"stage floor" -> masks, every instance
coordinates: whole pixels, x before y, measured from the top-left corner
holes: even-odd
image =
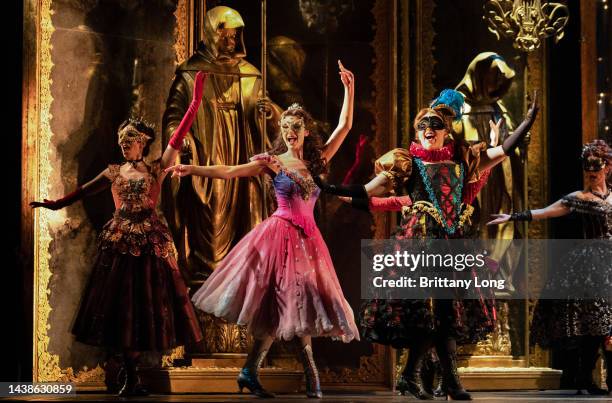
[[[251,395],[225,394],[192,395],[188,394],[176,395],[153,395],[141,398],[120,399],[113,395],[89,393],[83,393],[75,396],[58,398],[41,396],[42,397],[24,397],[16,399],[12,398],[10,400],[33,401],[122,401],[162,402],[166,401],[175,402],[243,402],[260,400]],[[475,401],[495,403],[522,402],[552,403],[557,402],[612,402],[612,396],[604,396],[576,395],[574,389],[565,391],[540,391],[486,392],[471,392]],[[388,392],[365,394],[341,394],[327,393],[323,400],[329,402],[347,403],[354,402],[419,402],[419,400],[393,394]],[[267,401],[276,402],[314,402],[303,395],[277,395],[277,398]],[[445,399],[435,399],[440,402]],[[9,400],[5,397],[0,400]]]

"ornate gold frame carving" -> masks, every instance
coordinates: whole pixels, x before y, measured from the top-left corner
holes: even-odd
[[[540,112],[531,130],[531,140],[529,145],[528,162],[530,168],[527,172],[528,177],[527,202],[528,208],[548,205],[549,191],[547,182],[548,174],[548,135],[547,118],[548,104],[546,96],[540,96]],[[546,94],[548,85],[546,76],[547,66],[547,44],[543,43],[538,50],[530,53],[527,58],[527,65],[525,81],[525,92],[531,95],[535,89],[541,94]],[[547,352],[529,344],[529,326],[526,327],[525,344],[529,347],[528,366],[545,367],[549,365],[549,358]],[[534,239],[547,239],[549,235],[548,221],[530,222],[528,236]],[[541,270],[529,270],[528,279],[531,288],[541,289],[546,279]],[[545,267],[546,262],[538,262],[534,256],[539,254],[528,254],[528,268]],[[527,310],[528,326],[531,322],[536,300],[527,300]]]
[[[35,107],[27,109],[26,114],[35,114],[32,118],[35,122],[36,130],[29,130],[27,134],[26,155],[31,165],[36,167],[35,179],[33,184],[33,196],[39,199],[48,197],[49,182],[51,171],[49,158],[50,142],[52,134],[50,125],[51,115],[50,110],[53,99],[50,91],[51,83],[50,77],[53,64],[51,58],[51,37],[54,31],[52,20],[51,0],[38,0],[34,11],[37,22],[37,28],[35,40],[37,73],[34,79],[36,82]],[[59,213],[44,209],[39,209],[34,213],[32,222],[34,230],[33,246],[34,264],[34,348],[33,381],[57,381],[66,375],[59,366],[59,356],[48,352],[49,338],[47,333],[49,316],[51,311],[48,286],[52,274],[49,265],[50,255],[48,251],[51,238],[49,231],[49,222]]]
[[[24,106],[24,115],[23,152],[24,158],[22,171],[25,179],[23,187],[22,212],[30,211],[29,200],[47,198],[50,187],[52,170],[50,156],[53,151],[51,144],[52,131],[51,126],[51,106],[53,102],[51,91],[51,74],[53,66],[51,55],[51,38],[55,29],[52,22],[52,0],[35,0],[25,5],[25,43],[31,53],[26,52],[24,65],[29,67],[29,71],[24,76]],[[49,299],[49,283],[53,274],[49,264],[51,258],[49,247],[52,240],[50,229],[52,222],[59,220],[64,212],[39,209],[24,214],[23,231],[32,233],[31,246],[33,257],[33,331],[34,335],[33,352],[33,381],[38,382],[56,381],[80,383],[100,382],[104,380],[104,371],[99,365],[92,369],[76,370],[72,368],[62,369],[59,362],[59,355],[49,352],[49,318],[52,310]]]
[[[27,203],[31,200],[47,198],[50,187],[52,170],[50,156],[54,150],[51,146],[52,131],[51,126],[53,98],[51,92],[53,62],[51,56],[51,38],[55,30],[52,20],[52,0],[31,0],[24,3],[24,80],[23,103],[24,107],[23,132],[22,195],[24,250],[32,250],[33,260],[33,381],[38,382],[47,382],[56,381],[80,383],[103,383],[105,375],[103,367],[77,369],[71,368],[61,368],[58,354],[49,353],[49,319],[52,308],[49,299],[49,283],[53,274],[49,263],[51,258],[49,247],[52,240],[50,229],[51,223],[61,219],[63,212],[43,209],[32,210]],[[183,22],[188,11],[187,7],[190,0],[179,0],[175,14],[177,21],[175,50],[177,54],[177,62],[181,62],[187,55],[187,36],[189,32]],[[163,359],[165,364],[175,358],[182,356],[183,350],[179,348]]]
[[[191,2],[190,0],[178,0],[177,7],[174,15],[176,19],[176,27],[174,31],[175,41],[174,47],[176,56],[175,61],[176,65],[179,65],[189,57],[189,32],[188,7]]]

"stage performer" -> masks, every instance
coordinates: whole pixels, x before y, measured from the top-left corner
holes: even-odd
[[[414,121],[417,142],[413,142],[408,150],[399,148],[390,151],[377,160],[375,165],[376,177],[366,185],[332,185],[320,184],[323,190],[337,195],[351,197],[352,205],[373,210],[402,211],[402,222],[394,239],[457,239],[475,237],[475,228],[469,220],[474,208],[470,205],[485,183],[491,168],[498,164],[518,146],[535,120],[537,107],[534,99],[525,119],[513,133],[499,146],[487,149],[484,142],[469,146],[459,139],[451,140],[453,120],[461,118],[462,95],[453,90],[444,90],[430,106],[419,111]],[[459,294],[455,299],[400,300],[380,299],[366,301],[362,307],[361,320],[362,334],[366,340],[399,348],[409,348],[410,352],[400,385],[419,399],[430,400],[434,398],[423,384],[421,370],[428,350],[434,346],[442,368],[442,387],[444,394],[456,400],[471,400],[471,396],[464,390],[457,373],[456,344],[476,342],[492,331],[496,314],[493,299],[462,299]],[[383,198],[371,197],[385,194],[390,191],[398,195]],[[502,122],[490,123],[492,129],[498,132]]]
[[[556,346],[562,349],[578,348],[579,354],[579,363],[577,384],[579,392],[584,389],[590,394],[600,395],[609,393],[604,389],[599,388],[592,379],[592,371],[595,367],[599,348],[603,346],[612,329],[612,300],[602,295],[588,299],[568,298],[560,300],[556,299],[539,299],[534,312],[530,335],[533,342],[545,348]],[[497,225],[511,221],[524,221],[539,220],[562,216],[572,213],[578,214],[581,219],[584,239],[612,240],[612,198],[610,184],[607,182],[612,171],[612,150],[604,140],[595,140],[584,145],[581,155],[583,167],[585,187],[566,196],[545,208],[507,214],[495,214],[488,225]],[[612,284],[612,249],[609,242],[591,242],[582,247],[570,251],[557,271],[547,281],[544,292],[553,292],[559,295],[569,295],[572,288],[604,289]],[[611,364],[609,354],[606,354],[608,372]]]
[[[147,391],[137,376],[137,359],[141,352],[148,351],[164,352],[182,344],[199,342],[203,337],[185,284],[176,261],[176,252],[169,230],[157,216],[155,209],[162,183],[167,174],[164,170],[175,158],[201,101],[206,75],[200,72],[196,76],[191,104],[174,133],[161,158],[148,164],[144,159],[155,136],[154,128],[140,119],[128,119],[119,126],[118,142],[125,160],[124,164],[111,164],[95,178],[61,199],[32,202],[31,206],[59,210],[85,197],[110,187],[116,208],[113,218],[105,225],[99,236],[98,255],[90,277],[72,330],[77,341],[124,353],[124,367],[119,396],[147,395]]]
[[[312,118],[301,106],[294,104],[282,113],[280,121],[280,132],[271,150],[267,153],[254,156],[251,163],[234,166],[219,165],[207,166],[179,165],[166,169],[176,176],[194,175],[206,177],[226,179],[267,174],[272,178],[278,208],[271,216],[253,229],[232,249],[192,298],[196,307],[230,322],[246,325],[256,340],[237,379],[240,390],[246,388],[259,397],[274,397],[258,381],[258,371],[274,339],[290,340],[297,336],[301,343],[301,357],[306,377],[306,392],[308,397],[321,398],[320,381],[313,357],[311,337],[334,337],[346,342],[360,338],[352,310],[344,296],[336,275],[330,255],[314,220],[313,209],[320,191],[312,178],[324,173],[327,164],[337,151],[351,127],[353,118],[354,76],[338,62],[344,91],[344,99],[338,125],[325,144],[319,136],[310,131]]]

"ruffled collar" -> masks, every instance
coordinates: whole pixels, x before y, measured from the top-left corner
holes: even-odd
[[[454,153],[454,144],[451,140],[450,142],[446,143],[442,148],[433,150],[426,150],[422,145],[418,143],[412,142],[410,146],[410,154],[414,157],[418,158],[426,162],[435,162],[452,160]]]

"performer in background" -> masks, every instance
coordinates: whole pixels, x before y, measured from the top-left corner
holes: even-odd
[[[168,168],[176,176],[194,175],[209,178],[228,179],[266,174],[271,177],[278,207],[274,214],[250,231],[229,253],[193,297],[194,304],[200,309],[230,322],[248,326],[248,330],[253,334],[255,342],[237,379],[240,390],[246,387],[258,397],[273,397],[258,381],[258,371],[274,339],[290,340],[298,336],[302,346],[301,355],[306,377],[306,389],[308,397],[322,398],[320,382],[312,351],[311,337],[333,337],[348,342],[359,337],[352,310],[345,298],[337,278],[329,252],[313,217],[313,209],[320,191],[312,178],[324,173],[327,164],[335,154],[351,128],[353,117],[354,77],[339,61],[340,76],[344,89],[344,99],[338,125],[324,145],[320,136],[310,131],[312,118],[300,105],[293,105],[281,114],[280,132],[270,152],[254,156],[250,163],[235,166],[219,165],[207,166],[179,165]]]
[[[469,146],[461,140],[451,140],[453,119],[460,119],[464,96],[453,90],[444,90],[430,106],[419,111],[414,121],[417,141],[412,143],[409,150],[399,148],[390,151],[376,161],[376,177],[366,185],[320,185],[324,191],[348,197],[353,205],[373,210],[402,211],[402,221],[394,239],[452,239],[473,237],[476,232],[470,220],[473,209],[471,204],[486,182],[490,170],[514,150],[527,133],[537,114],[535,99],[523,123],[499,146],[487,149],[485,142]],[[403,375],[402,387],[419,399],[430,400],[434,397],[424,387],[421,377],[421,370],[427,351],[434,346],[442,368],[442,389],[445,394],[456,400],[472,400],[461,384],[457,372],[456,344],[476,342],[492,331],[496,315],[493,299],[463,300],[459,294],[454,300],[387,300],[379,299],[366,301],[362,308],[361,327],[364,338],[372,342],[411,350]],[[397,190],[404,194],[385,198],[371,197]],[[490,123],[491,129],[498,132],[502,122]]]
[[[195,77],[192,101],[171,139],[161,158],[149,164],[143,161],[155,136],[153,128],[141,119],[129,119],[120,125],[118,142],[125,160],[124,164],[111,164],[95,178],[61,199],[32,202],[31,206],[59,210],[85,197],[111,187],[116,210],[113,217],[104,227],[99,236],[99,251],[72,330],[77,341],[124,353],[124,369],[120,396],[147,395],[146,388],[140,383],[136,368],[138,356],[145,351],[163,352],[182,344],[198,342],[203,338],[188,292],[176,261],[176,253],[169,230],[158,217],[155,211],[161,185],[166,175],[165,168],[174,161],[184,138],[193,120],[202,96],[206,76],[200,72]]]
[[[163,142],[171,137],[189,105],[196,71],[203,71],[209,74],[209,84],[205,89],[201,106],[198,110],[192,127],[185,140],[186,162],[198,165],[237,165],[247,163],[250,156],[263,152],[262,144],[269,144],[268,139],[263,139],[262,114],[267,114],[268,133],[275,133],[281,110],[267,99],[262,91],[262,80],[260,71],[247,61],[243,35],[245,24],[237,11],[225,6],[219,6],[208,10],[204,20],[204,39],[191,57],[177,68],[175,79],[170,90],[163,119]],[[268,215],[265,208],[263,182],[257,177],[246,180],[231,179],[226,181],[207,178],[193,177],[179,182],[170,180],[163,195],[163,210],[176,241],[179,255],[188,282],[204,280],[235,244],[255,225]]]
[[[578,299],[568,298],[563,300],[547,299],[539,300],[535,309],[531,329],[531,340],[545,348],[556,346],[566,349],[578,347],[580,353],[578,386],[579,392],[585,388],[589,394],[599,395],[609,393],[595,385],[592,376],[592,371],[595,366],[599,348],[612,330],[612,304],[609,298]],[[612,171],[612,149],[602,140],[595,140],[583,146],[581,157],[583,166],[585,188],[570,194],[545,208],[507,214],[495,214],[488,225],[498,225],[506,222],[540,220],[575,213],[579,215],[583,224],[583,235],[585,239],[612,239],[612,198],[610,185],[607,181]],[[612,251],[609,242],[602,243],[592,242],[581,248],[570,251],[560,268],[551,275],[543,291],[552,290],[560,295],[572,295],[569,291],[574,287],[585,287],[593,289],[601,289],[612,284]],[[608,373],[612,364],[609,353],[606,354]]]

